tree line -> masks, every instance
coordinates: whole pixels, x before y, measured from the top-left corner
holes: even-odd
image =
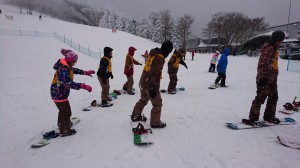
[[[195,20],[192,15],[186,14],[180,17],[174,18],[171,14],[170,10],[166,9],[159,11],[153,11],[148,14],[148,16],[139,20],[134,19],[107,9],[100,9],[96,10],[88,6],[66,0],[49,0],[45,1],[35,0],[5,0],[6,4],[15,5],[20,9],[20,13],[25,12],[32,15],[32,11],[34,11],[66,21],[111,29],[115,29],[133,34],[145,38],[149,39],[155,42],[161,43],[166,40],[171,40],[174,44],[174,48],[186,48],[187,41],[191,34],[191,27]],[[218,38],[218,42],[220,46],[226,44],[239,43],[241,44],[253,36],[256,31],[260,31],[268,26],[263,17],[252,19],[242,13],[235,12],[224,13],[220,12],[213,15],[211,20],[202,31],[202,34],[207,40],[209,44],[212,39]]]

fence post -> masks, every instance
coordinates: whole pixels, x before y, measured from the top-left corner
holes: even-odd
[[[21,36],[22,36],[21,34],[21,30],[19,26],[20,37]]]
[[[288,61],[287,68],[287,72],[289,70],[290,58],[288,55]]]
[[[37,37],[37,31],[35,27],[35,32]]]

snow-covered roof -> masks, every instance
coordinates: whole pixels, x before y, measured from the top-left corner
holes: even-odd
[[[284,43],[295,42],[299,42],[299,40],[298,40],[294,38],[295,39],[286,39],[282,42]]]
[[[199,45],[197,46],[201,48],[203,47],[207,47],[207,44],[206,44],[201,41]]]
[[[274,31],[273,30],[265,33],[260,34],[250,38],[248,41],[249,41],[255,38],[265,36],[271,36]],[[288,33],[284,32],[285,33],[285,37],[288,37],[290,35]]]

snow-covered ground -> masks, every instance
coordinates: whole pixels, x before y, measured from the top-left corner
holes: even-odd
[[[138,82],[143,66],[135,66],[135,80],[136,96],[123,95],[113,102],[114,106],[110,108],[98,108],[88,112],[82,110],[94,99],[100,100],[100,85],[96,77],[80,76],[75,76],[75,82],[84,82],[94,87],[91,93],[84,90],[72,90],[69,98],[74,116],[80,117],[81,121],[76,127],[77,135],[52,140],[48,146],[38,149],[31,149],[29,145],[43,132],[56,127],[57,115],[57,109],[50,97],[49,89],[54,72],[52,68],[54,64],[61,56],[60,49],[70,47],[53,38],[7,36],[3,35],[0,38],[0,137],[0,167],[11,168],[38,168],[45,167],[54,168],[135,167],[181,168],[185,167],[232,168],[294,168],[300,165],[300,151],[284,147],[277,142],[276,135],[282,135],[300,142],[300,113],[294,114],[293,118],[298,121],[295,125],[236,131],[225,127],[225,121],[239,121],[243,118],[247,118],[251,103],[255,96],[256,92],[255,78],[258,58],[242,56],[237,57],[229,56],[227,79],[228,88],[219,88],[215,90],[209,90],[208,86],[215,80],[217,74],[207,72],[211,54],[196,54],[195,60],[191,62],[191,54],[187,53],[187,60],[188,70],[181,66],[178,75],[178,87],[183,86],[187,90],[174,95],[162,94],[163,101],[162,120],[167,123],[167,128],[154,130],[151,137],[155,144],[147,148],[136,147],[133,143],[133,138],[129,120],[133,107],[139,98]],[[88,45],[95,50],[108,46],[114,49],[112,58],[114,78],[111,82],[111,89],[121,89],[126,78],[123,74],[123,66],[128,47],[133,46],[138,49],[135,57],[138,61],[143,62],[141,54],[150,49],[159,46],[159,44],[122,32],[113,33],[109,30],[64,22],[48,17],[39,22],[37,16],[22,15],[18,14],[18,10],[5,5],[0,5],[2,12],[14,16],[14,21],[6,20],[4,14],[0,15],[0,29],[16,29],[21,28],[30,30],[51,31],[55,30],[70,37],[84,45]],[[280,73],[278,81],[279,99],[277,108],[281,109],[283,104],[292,101],[295,95],[300,97],[300,73],[286,71],[287,60],[279,59]],[[75,51],[80,56],[76,67],[88,70],[97,70],[99,59],[92,58]],[[161,88],[167,88],[169,80],[167,73],[167,68],[165,64]],[[151,103],[143,111],[148,118],[150,114]],[[277,117],[285,117],[278,113]],[[263,105],[261,112],[265,109]]]

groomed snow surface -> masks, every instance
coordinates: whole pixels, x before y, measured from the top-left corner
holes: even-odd
[[[233,130],[226,127],[224,122],[233,121],[239,122],[243,118],[247,118],[252,101],[256,94],[256,87],[255,80],[258,57],[229,56],[226,84],[230,87],[209,90],[208,86],[214,82],[217,73],[207,73],[212,54],[195,54],[195,60],[191,62],[191,53],[187,53],[187,60],[188,70],[181,66],[178,73],[178,87],[185,87],[186,90],[175,95],[162,94],[163,103],[161,120],[167,123],[167,128],[153,130],[151,138],[154,143],[151,147],[139,147],[134,145],[129,116],[140,95],[138,83],[143,66],[135,66],[134,85],[136,92],[135,96],[127,95],[122,95],[113,101],[114,106],[110,108],[97,108],[87,112],[81,110],[90,104],[93,99],[100,101],[101,88],[96,76],[91,77],[77,75],[73,81],[90,85],[94,88],[91,94],[85,90],[72,90],[69,98],[74,116],[80,117],[81,121],[75,128],[78,134],[69,137],[53,139],[48,146],[36,150],[29,147],[43,132],[56,128],[57,116],[58,111],[50,96],[50,85],[54,74],[53,65],[61,57],[60,50],[69,47],[54,38],[8,36],[0,35],[0,88],[1,92],[0,101],[0,167],[7,168],[87,168],[100,167],[115,168],[119,167],[196,168],[295,168],[300,165],[300,151],[282,146],[276,141],[278,135],[300,142],[300,112],[290,116],[298,122],[291,126],[278,126],[265,128],[245,130]],[[161,45],[123,32],[111,33],[111,30],[69,23],[46,17],[42,21],[38,21],[38,14],[32,16],[18,14],[19,10],[5,5],[0,5],[3,13],[0,17],[0,29],[17,29],[21,28],[29,30],[51,31],[56,30],[59,34],[64,34],[86,46],[89,45],[94,51],[109,46],[114,49],[112,62],[113,66],[114,79],[110,81],[111,85],[110,90],[121,89],[126,79],[123,70],[128,47],[133,46],[137,48],[135,58],[140,62],[144,63],[141,54],[150,49]],[[287,60],[279,60],[280,71],[278,82],[279,97],[277,109],[281,109],[282,105],[293,100],[294,96],[300,97],[300,73],[286,71]],[[75,67],[87,70],[98,70],[99,59],[89,57],[74,50],[80,57]],[[166,63],[164,67],[161,88],[166,90],[169,80]],[[151,104],[150,101],[144,110],[145,116],[150,117]],[[14,20],[5,20],[5,14],[14,15]],[[287,116],[277,112],[278,118]],[[263,113],[265,105],[261,111]]]

